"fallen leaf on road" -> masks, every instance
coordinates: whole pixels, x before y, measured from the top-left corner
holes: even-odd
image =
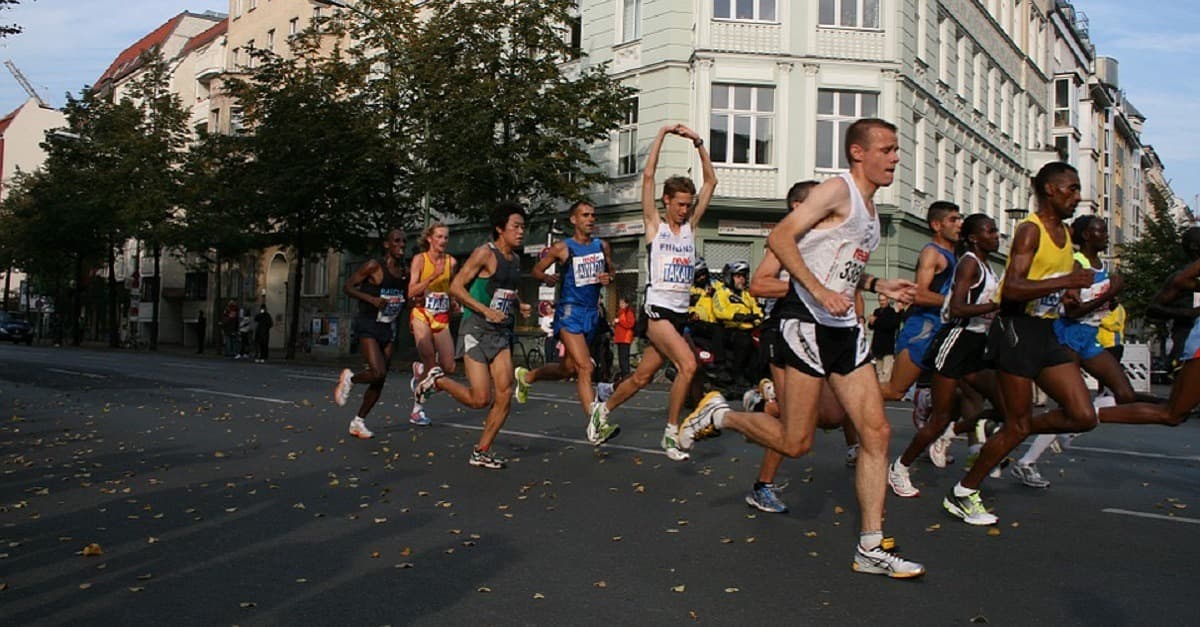
[[[400,555],[404,557],[406,557],[410,556],[412,552],[411,548],[406,546],[401,550]]]
[[[91,583],[83,583],[79,584],[79,590],[86,590],[93,586],[92,585]]]
[[[375,551],[370,554],[371,559],[376,559],[380,557],[380,553],[377,551]]]
[[[532,597],[534,599],[543,599],[545,598],[544,594],[540,593],[534,593]]]
[[[683,584],[679,584],[681,585],[674,586],[671,588],[673,592],[681,593],[685,592],[687,586]]]
[[[739,588],[735,587],[728,587],[723,590],[727,593],[735,593],[740,591]]]
[[[140,575],[139,576],[138,574],[137,579],[143,581],[149,580],[152,578],[152,574],[148,573]]]
[[[940,523],[936,523],[926,527],[925,530],[927,532],[932,532],[940,529]]]
[[[244,601],[239,603],[239,607],[244,608],[252,608],[256,607],[256,603],[252,601]]]
[[[841,514],[845,512],[844,508],[840,506],[835,506],[834,511],[835,514]]]
[[[485,586],[481,586],[477,588],[477,592],[484,593],[488,593],[492,592],[492,588]]]
[[[97,543],[92,543],[84,547],[82,551],[82,555],[86,557],[94,556],[98,556],[103,554],[103,550],[101,546]]]
[[[1000,529],[996,527],[990,527],[987,532],[987,536],[997,536],[1001,535]]]
[[[981,614],[971,618],[970,623],[985,624],[989,622],[987,618]]]
[[[141,586],[137,586],[133,587],[129,587],[128,590],[131,592],[136,592],[134,593],[140,592],[145,590],[145,588]]]
[[[602,589],[607,588],[607,584],[605,580],[601,580],[593,583],[593,587]]]
[[[721,538],[721,543],[726,544],[730,544],[735,543],[733,539],[728,537],[725,537]]]

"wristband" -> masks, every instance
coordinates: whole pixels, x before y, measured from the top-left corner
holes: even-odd
[[[867,285],[867,291],[874,293],[876,292],[876,285],[879,279],[877,276],[872,276],[871,280]]]
[[[695,148],[699,148],[703,146],[705,141],[701,138],[697,138],[693,143],[693,144]]]

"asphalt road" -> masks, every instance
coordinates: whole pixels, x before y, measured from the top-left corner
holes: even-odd
[[[1060,456],[1048,452],[1041,469],[1054,484],[1047,490],[1028,489],[1007,477],[985,483],[986,500],[1002,519],[996,528],[968,527],[942,512],[939,501],[962,471],[919,464],[913,473],[921,498],[888,498],[887,529],[908,557],[926,563],[928,575],[912,582],[858,574],[849,568],[857,530],[857,507],[839,433],[821,435],[809,456],[785,463],[787,515],[761,514],[743,504],[762,452],[734,433],[698,444],[690,462],[670,462],[658,448],[666,390],[648,389],[612,416],[624,429],[614,443],[595,450],[583,441],[583,417],[569,384],[538,384],[529,403],[517,407],[496,448],[511,459],[508,470],[490,472],[466,464],[484,412],[463,410],[441,395],[428,404],[434,427],[409,427],[407,378],[396,373],[369,422],[377,438],[361,442],[345,435],[360,390],[345,409],[329,402],[335,370],[280,364],[262,365],[191,356],[0,346],[0,625],[135,625],[636,624],[868,624],[1123,625],[1194,622],[1195,565],[1200,559],[1200,426],[1193,421],[1178,428],[1103,426]],[[895,455],[913,433],[906,405],[891,405]],[[965,444],[956,441],[952,453],[965,458]],[[93,542],[102,554],[83,555]]]

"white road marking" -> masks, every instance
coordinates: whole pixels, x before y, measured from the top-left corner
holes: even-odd
[[[292,379],[301,379],[321,381],[328,382],[337,382],[339,379],[336,377],[321,376],[307,375],[287,375],[287,378]]]
[[[1116,514],[1144,518],[1191,524],[1200,524],[1200,519],[1181,517],[1176,517],[1147,512],[1142,512],[1113,508],[1108,508],[1101,510],[1104,513]]]
[[[1183,461],[1200,462],[1200,456],[1180,456],[1132,451],[1117,449],[1081,446],[1073,444],[1066,451],[1081,451],[1103,453],[1145,458],[1154,459],[1160,459],[1178,461]]]
[[[107,377],[103,375],[96,374],[64,369],[50,368],[45,369],[50,372],[79,376],[95,379],[106,379]]]
[[[591,443],[586,440],[502,429],[500,433],[508,435],[583,445],[591,447]],[[596,448],[604,448],[626,450],[647,454],[666,455],[665,451],[658,449],[652,449],[616,444],[605,443]],[[446,422],[437,422],[434,424],[475,431],[483,431],[483,426]]]
[[[200,365],[183,362],[162,362],[162,365],[182,368],[186,368],[202,370],[218,370],[218,366]]]
[[[531,399],[562,403],[578,403],[578,399],[574,396],[568,397],[561,397],[539,394],[530,393],[527,398]],[[666,406],[656,407],[652,407],[630,404],[622,404],[619,409],[628,409],[650,411],[666,411]]]
[[[206,389],[198,388],[184,388],[185,390],[204,394],[217,395],[252,400],[256,400],[279,404],[295,404],[295,402],[276,398],[255,396],[251,395],[245,395]]]

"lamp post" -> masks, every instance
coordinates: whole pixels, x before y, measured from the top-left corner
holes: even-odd
[[[377,16],[341,0],[313,0],[315,3],[347,10],[355,14],[374,27],[379,35],[398,49],[403,47],[401,43],[380,21]],[[422,198],[423,230],[429,227],[431,206],[429,192],[427,188],[423,190]],[[426,138],[428,135],[428,119],[424,123]]]
[[[1009,221],[1009,237],[1012,237],[1015,232],[1016,225],[1027,216],[1029,212],[1027,208],[1015,207],[1014,208],[1006,209],[1005,213]]]

